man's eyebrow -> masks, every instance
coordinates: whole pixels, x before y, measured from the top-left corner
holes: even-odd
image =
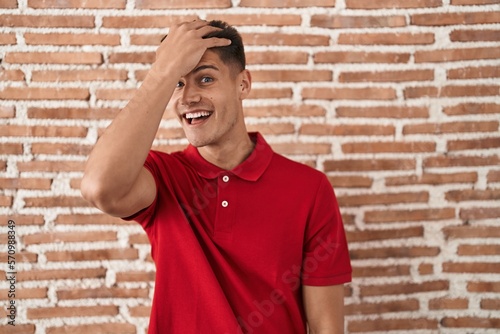
[[[219,71],[219,68],[215,67],[217,66],[211,65],[202,65],[196,68],[191,72],[195,73],[206,69],[213,69],[217,71]]]

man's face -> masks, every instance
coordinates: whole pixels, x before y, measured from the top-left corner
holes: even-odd
[[[216,52],[207,50],[196,67],[180,80],[169,103],[169,109],[172,109],[179,119],[189,142],[196,147],[202,147],[208,145],[219,145],[234,138],[234,131],[242,131],[243,117],[241,101],[248,95],[250,82],[246,78],[250,76],[247,71],[238,73],[235,68],[223,63]],[[248,84],[248,92],[241,88],[245,88]]]

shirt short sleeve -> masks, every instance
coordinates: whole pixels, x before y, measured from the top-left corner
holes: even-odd
[[[351,281],[352,277],[352,271],[344,227],[338,204],[333,189],[324,174],[319,185],[317,194],[307,227],[302,268],[302,283],[306,285],[321,286],[343,284]]]

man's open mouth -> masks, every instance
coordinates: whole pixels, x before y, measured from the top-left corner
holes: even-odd
[[[195,112],[189,112],[183,115],[183,117],[190,125],[194,125],[202,123],[204,121],[212,115],[212,112],[204,111],[197,111]]]

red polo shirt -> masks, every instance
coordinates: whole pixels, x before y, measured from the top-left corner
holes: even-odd
[[[260,134],[250,134],[256,145],[250,156],[234,170],[226,171],[204,160],[191,144],[184,151],[171,154],[151,151],[144,165],[156,179],[157,193],[155,201],[147,208],[129,218],[138,221],[145,229],[152,245],[152,254],[157,270],[149,333],[169,334],[217,334],[266,333],[306,334],[306,324],[301,295],[301,285],[335,285],[351,281],[351,268],[343,226],[336,199],[331,186],[323,173],[274,153]]]

